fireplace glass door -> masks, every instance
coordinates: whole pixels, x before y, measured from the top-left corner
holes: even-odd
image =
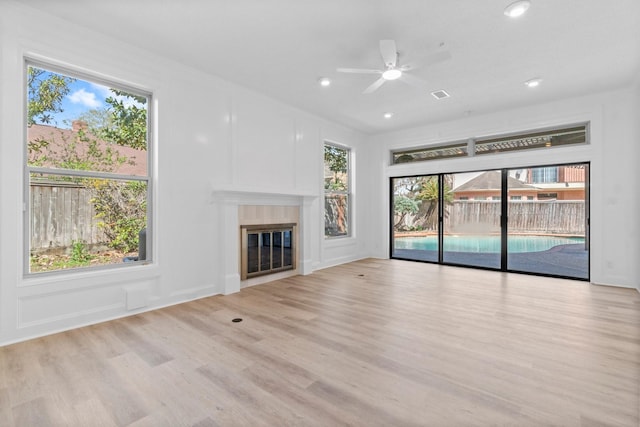
[[[242,280],[251,277],[295,268],[294,243],[294,233],[295,225],[291,224],[284,225],[262,226],[245,226],[241,227],[242,241]]]

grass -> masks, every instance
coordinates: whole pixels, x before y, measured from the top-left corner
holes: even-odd
[[[47,254],[32,255],[30,259],[30,272],[46,272],[95,266],[122,263],[124,257],[136,254],[129,254],[117,251],[107,251],[93,254],[85,251],[76,250],[69,255]]]

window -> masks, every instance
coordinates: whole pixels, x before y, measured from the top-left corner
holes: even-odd
[[[481,155],[532,149],[546,149],[559,146],[588,143],[588,123],[584,123],[560,128],[521,132],[517,134],[477,138],[472,138],[463,142],[458,141],[429,147],[395,150],[391,152],[391,165],[397,164],[458,157],[465,157],[471,155]]]
[[[503,136],[487,138],[480,138],[475,140],[475,153],[478,155],[541,148],[546,148],[576,144],[583,144],[587,143],[587,124],[559,129],[528,132],[510,136]]]
[[[536,168],[531,171],[532,183],[558,183],[558,167],[544,167],[542,168]]]
[[[149,214],[151,188],[148,137],[150,95],[138,91],[29,61],[26,67],[27,122],[25,156],[26,160],[25,177],[27,190],[25,219],[26,255],[25,270],[28,274],[81,268],[136,265],[151,260]]]
[[[558,198],[558,194],[556,193],[538,193],[537,197],[539,201],[540,200],[555,200]]]
[[[408,163],[421,161],[434,160],[448,158],[467,156],[467,147],[468,143],[466,141],[448,144],[409,150],[392,151],[392,164]]]
[[[331,144],[325,142],[324,149],[324,178],[325,200],[325,209],[324,213],[325,221],[325,237],[338,237],[350,235],[350,216],[351,194],[350,171],[350,149]]]

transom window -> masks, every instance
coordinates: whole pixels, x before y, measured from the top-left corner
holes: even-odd
[[[512,135],[507,135],[494,137],[472,138],[464,142],[452,142],[429,147],[395,150],[391,151],[391,165],[398,164],[467,156],[472,155],[481,155],[532,149],[542,149],[575,144],[588,144],[588,123],[559,128],[525,132]]]
[[[410,150],[392,151],[392,164],[407,163],[430,160],[468,156],[467,155],[468,142],[458,142],[449,144]]]
[[[26,160],[25,177],[27,190],[25,219],[26,255],[25,273],[38,273],[82,268],[128,266],[151,261],[149,215],[151,189],[148,136],[150,95],[133,89],[28,60],[26,67],[27,122],[25,156]]]

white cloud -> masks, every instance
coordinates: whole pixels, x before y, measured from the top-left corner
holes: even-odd
[[[139,103],[134,99],[130,97],[124,96],[114,96],[115,99],[122,102],[124,106],[124,107],[128,108],[129,107],[135,106],[139,108],[144,108],[144,105]]]
[[[67,96],[70,101],[75,104],[80,104],[89,108],[99,108],[102,104],[96,97],[95,93],[91,92],[87,92],[84,88],[78,90]]]
[[[101,99],[104,99],[110,96],[113,96],[113,94],[109,88],[109,87],[99,84],[90,82],[91,89],[95,90],[99,95]]]
[[[92,89],[94,89],[101,99],[105,99],[109,97],[113,98],[118,101],[122,102],[125,107],[135,106],[139,108],[144,108],[144,104],[141,104],[134,99],[130,97],[120,95],[116,95],[109,87],[105,86],[95,83],[90,83]]]

